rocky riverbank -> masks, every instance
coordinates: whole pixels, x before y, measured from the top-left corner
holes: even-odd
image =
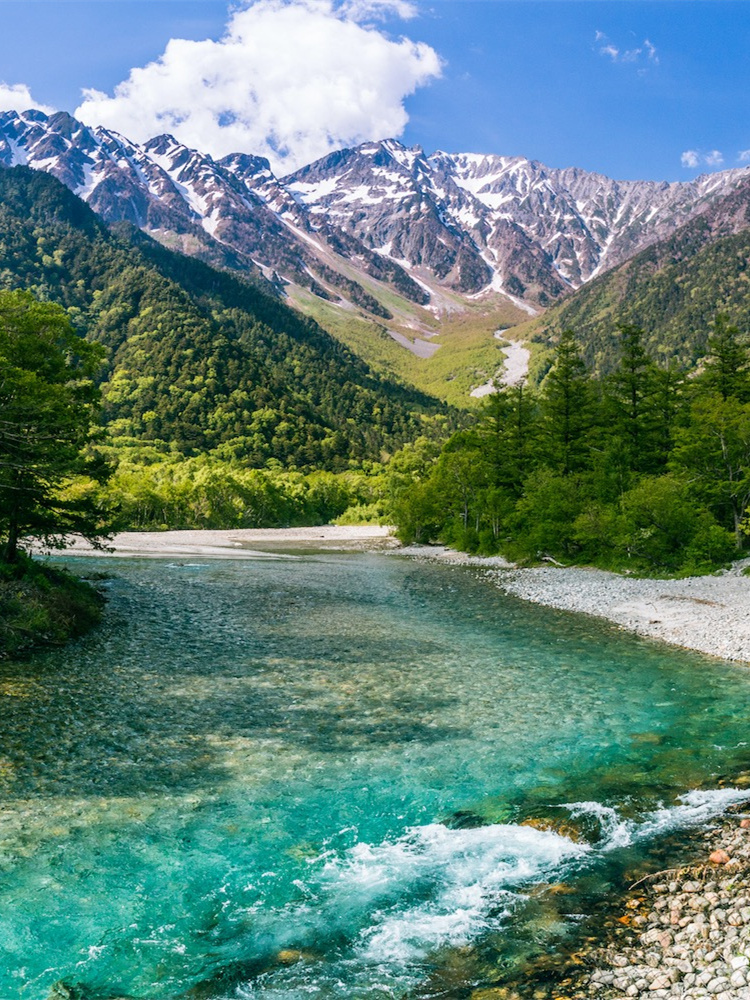
[[[734,816],[726,820],[719,829],[706,834],[704,853],[692,866],[660,873],[636,886],[626,900],[621,920],[633,929],[630,942],[610,941],[589,956],[587,963],[596,967],[581,977],[573,994],[577,997],[597,997],[604,1000],[614,997],[651,997],[665,1000],[712,997],[722,1000],[750,1000],[750,819]]]
[[[750,578],[742,575],[747,559],[729,571],[711,576],[664,580],[635,578],[588,568],[541,567],[529,569],[500,569],[488,571],[493,582],[507,593],[541,604],[569,611],[582,612],[606,619],[630,631],[728,660],[750,661]]]
[[[718,1000],[750,1000],[750,823],[745,806],[726,819],[719,828],[705,833],[696,863],[682,868],[656,873],[633,886],[622,901],[622,912],[614,924],[619,933],[611,931],[585,956],[581,974],[569,980],[553,995],[578,1000],[647,997],[657,1000],[692,1000],[714,997]]]

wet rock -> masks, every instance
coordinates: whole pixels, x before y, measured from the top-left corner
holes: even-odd
[[[503,987],[490,987],[473,990],[470,996],[472,1000],[510,1000],[512,992],[510,989]]]
[[[110,994],[98,992],[94,993],[81,984],[75,984],[60,980],[53,984],[48,995],[47,1000],[135,1000],[135,998],[122,994]]]
[[[520,825],[533,828],[542,831],[549,831],[576,842],[581,842],[585,840],[582,829],[575,823],[569,819],[562,817],[548,817],[533,817],[523,820]]]
[[[487,825],[487,821],[477,813],[470,810],[457,810],[450,815],[445,821],[445,825],[452,829],[460,830],[463,829],[475,829]]]
[[[281,949],[276,956],[276,961],[282,965],[291,965],[304,960],[309,960],[312,956],[300,950],[294,949]]]
[[[719,864],[723,865],[728,864],[731,860],[730,855],[725,850],[720,848],[712,852],[709,856],[709,861],[714,864]]]

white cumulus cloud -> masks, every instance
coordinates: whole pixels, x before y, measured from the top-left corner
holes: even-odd
[[[44,105],[34,99],[28,86],[24,84],[16,84],[10,85],[0,81],[0,111],[13,111],[20,112],[32,109],[37,109],[51,115],[55,109]]]
[[[699,152],[695,150],[686,150],[681,155],[681,162],[683,167],[693,169],[698,167],[701,161]]]
[[[88,89],[75,116],[91,125],[104,125],[140,142],[164,132],[217,157],[239,150],[267,156],[277,171],[290,171],[337,148],[368,140],[401,135],[408,120],[403,99],[442,73],[440,56],[428,45],[405,38],[393,39],[374,23],[381,14],[409,17],[414,9],[402,0],[351,0],[343,6],[332,0],[259,0],[233,14],[220,41],[171,39],[162,55],[153,63],[131,70],[129,78],[116,86],[112,95]]]
[[[750,162],[750,149],[745,149],[747,150],[742,150],[738,152],[738,158],[739,162]]]
[[[695,149],[684,151],[681,155],[681,160],[682,166],[688,169],[694,169],[701,166],[712,167],[719,167],[723,165],[724,161],[723,154],[718,150],[703,151]]]

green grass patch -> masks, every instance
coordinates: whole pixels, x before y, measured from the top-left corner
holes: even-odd
[[[16,563],[10,564],[0,561],[0,658],[27,652],[38,647],[60,645],[72,638],[83,634],[100,621],[104,600],[100,593],[91,585],[66,571],[20,556]]]
[[[377,295],[394,313],[394,318],[388,322],[368,317],[355,309],[346,309],[320,299],[303,289],[295,288],[290,290],[295,305],[369,364],[373,369],[416,387],[456,407],[473,408],[480,402],[470,395],[471,391],[494,377],[504,364],[503,342],[494,337],[495,330],[514,327],[523,315],[512,303],[496,298],[479,303],[467,303],[456,298],[456,309],[437,316],[390,293]],[[420,338],[441,346],[430,358],[420,358],[388,336],[389,328],[410,339]],[[539,345],[531,345],[534,358]]]

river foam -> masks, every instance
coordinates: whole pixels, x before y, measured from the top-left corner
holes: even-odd
[[[378,844],[358,843],[336,859],[327,859],[315,891],[328,897],[326,908],[338,912],[358,909],[368,914],[355,949],[360,960],[377,964],[410,964],[444,946],[465,947],[510,917],[515,907],[532,884],[569,877],[572,862],[576,870],[598,856],[680,830],[699,826],[722,814],[728,807],[749,797],[745,789],[694,790],[680,797],[675,805],[661,807],[637,819],[623,817],[615,807],[594,801],[566,804],[572,818],[588,817],[596,821],[601,831],[597,842],[575,841],[553,831],[515,824],[494,824],[471,829],[454,829],[435,823],[410,829],[401,837]]]
[[[510,913],[517,895],[513,888],[525,883],[543,880],[569,859],[579,857],[589,849],[555,833],[516,825],[503,824],[458,831],[436,823],[413,829],[397,841],[376,846],[358,845],[337,869],[342,886],[360,893],[363,886],[378,885],[386,897],[386,904],[375,909],[370,926],[362,933],[359,951],[364,959],[377,962],[410,962],[443,945],[465,946]],[[387,905],[388,896],[399,896],[395,904]]]

